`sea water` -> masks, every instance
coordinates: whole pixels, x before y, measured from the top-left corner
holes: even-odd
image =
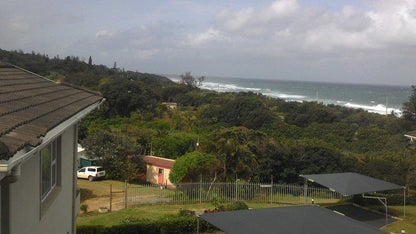
[[[237,78],[206,77],[199,88],[223,92],[252,92],[283,99],[287,101],[297,101],[295,102],[312,101],[326,104],[333,104],[357,109],[361,108],[369,112],[381,114],[389,114],[393,113],[398,116],[401,116],[401,108],[403,103],[406,102],[411,94],[411,87],[361,84],[329,83],[317,82],[288,81],[238,78]],[[177,76],[167,76],[172,80],[177,82],[181,79]]]

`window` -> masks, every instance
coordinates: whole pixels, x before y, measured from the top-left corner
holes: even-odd
[[[60,148],[59,146],[60,142],[60,138],[58,138],[42,149],[40,153],[41,163],[41,197],[43,201],[56,186],[59,182],[58,169],[58,163],[60,156]]]
[[[80,168],[79,172],[85,172],[85,168],[81,169]]]
[[[159,169],[159,173],[158,171],[159,174],[163,174],[163,169]]]
[[[96,171],[95,168],[88,168],[88,171],[91,172],[95,172]]]

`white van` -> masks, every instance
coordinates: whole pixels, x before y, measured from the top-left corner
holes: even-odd
[[[91,166],[87,167],[84,167],[78,170],[77,173],[77,178],[80,178],[87,179],[90,181],[96,180],[97,179],[101,179],[105,178],[105,171],[102,166]]]

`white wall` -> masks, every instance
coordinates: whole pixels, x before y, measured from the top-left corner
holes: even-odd
[[[47,209],[41,214],[40,182],[40,158],[39,154],[32,157],[22,165],[21,175],[17,182],[10,184],[10,234],[40,233],[51,234],[65,233],[72,233],[73,176],[74,169],[73,164],[74,155],[75,155],[73,142],[74,136],[74,127],[71,127],[62,134],[61,143],[61,185],[55,198]]]

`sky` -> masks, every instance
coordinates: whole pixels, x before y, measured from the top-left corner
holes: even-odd
[[[173,0],[165,1],[143,0],[68,0],[0,0],[0,49],[17,50],[47,54],[51,57],[58,55],[62,58],[66,56],[77,56],[87,61],[90,55],[94,64],[102,64],[112,67],[114,63],[127,70],[160,74],[181,74],[189,71],[196,76],[211,76],[310,81],[400,85],[416,85],[416,0],[278,0],[274,1],[256,0],[192,0]]]

